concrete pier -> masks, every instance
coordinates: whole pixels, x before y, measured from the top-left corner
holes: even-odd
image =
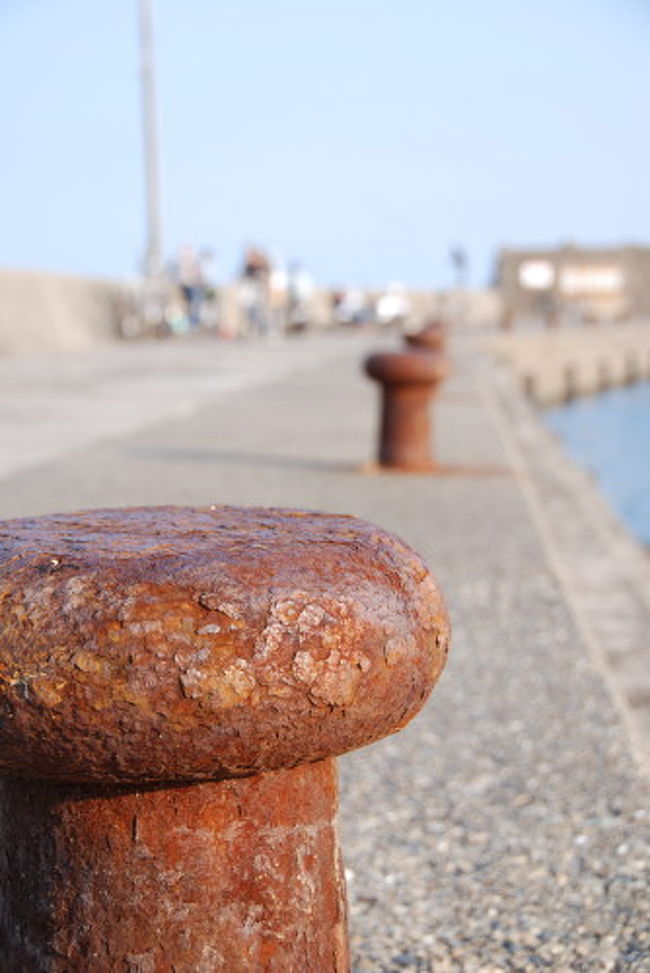
[[[341,831],[350,896],[353,973],[533,970],[643,971],[650,962],[647,889],[650,830],[647,741],[650,688],[647,684],[650,613],[647,556],[623,530],[587,476],[578,471],[539,422],[507,371],[476,351],[475,338],[452,341],[452,372],[436,407],[438,474],[367,473],[376,437],[376,391],[359,370],[369,350],[396,348],[396,340],[345,334],[270,344],[230,345],[213,341],[112,348],[53,361],[43,358],[3,363],[0,390],[5,415],[13,417],[14,439],[2,458],[0,516],[8,517],[100,506],[227,503],[290,506],[356,514],[400,535],[426,558],[448,596],[454,634],[448,669],[413,728],[342,759]]]

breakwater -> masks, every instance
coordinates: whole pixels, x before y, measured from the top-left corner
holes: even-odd
[[[617,324],[566,329],[532,330],[492,335],[485,339],[486,349],[511,369],[524,392],[537,405],[548,406],[650,378],[650,320],[626,324]]]

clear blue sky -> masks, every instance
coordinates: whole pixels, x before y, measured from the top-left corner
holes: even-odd
[[[449,246],[460,241],[469,252],[472,283],[485,283],[499,245],[551,245],[568,240],[584,243],[650,242],[650,0],[192,0],[155,0],[164,245],[168,257],[185,241],[214,247],[221,279],[235,272],[244,243],[254,241],[287,258],[300,258],[320,282],[377,285],[393,280],[424,287],[450,283]],[[3,140],[0,156],[0,266],[31,267],[110,276],[134,273],[144,249],[144,202],[135,0],[0,0],[0,94]]]

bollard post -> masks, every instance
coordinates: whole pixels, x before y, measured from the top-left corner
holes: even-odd
[[[439,385],[448,372],[448,367],[442,354],[417,352],[390,352],[371,355],[365,362],[365,370],[368,376],[380,384],[382,395],[378,458],[379,466],[413,472],[431,471],[437,468],[431,453],[431,424],[430,411],[432,399]]]
[[[164,508],[98,511],[1,522],[0,527],[0,772],[5,776],[0,787],[0,953],[5,970],[47,970],[52,973],[265,971],[283,973],[349,970],[344,886],[336,833],[336,755],[364,745],[404,725],[424,703],[445,661],[449,623],[438,588],[420,559],[397,538],[353,517],[236,507]]]

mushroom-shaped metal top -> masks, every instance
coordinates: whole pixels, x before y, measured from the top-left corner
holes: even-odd
[[[427,385],[434,384],[442,380],[448,374],[448,365],[442,355],[432,354],[425,355],[416,351],[404,352],[381,352],[370,355],[365,362],[366,373],[372,378],[385,385]]]
[[[405,334],[405,340],[407,344],[414,348],[434,352],[441,352],[445,350],[447,342],[447,327],[443,321],[437,319],[433,319],[425,323],[421,329],[415,332]]]
[[[288,510],[214,506],[200,509],[170,507],[103,510],[0,522],[0,773],[84,782],[186,781],[241,776],[325,758],[366,744],[403,726],[423,704],[445,661],[449,635],[448,618],[436,583],[418,556],[396,537],[356,518]]]

